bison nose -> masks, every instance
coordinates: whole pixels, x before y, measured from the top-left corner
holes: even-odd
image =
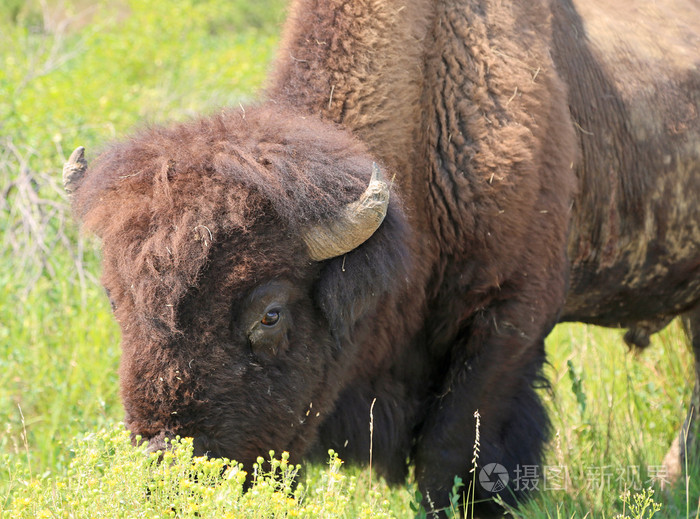
[[[150,438],[147,443],[146,452],[148,454],[154,453],[160,451],[163,453],[174,448],[172,441],[168,441],[172,438],[177,437],[173,435],[168,435],[163,432],[158,435]],[[207,436],[203,435],[193,436],[193,452],[194,456],[218,457],[218,453],[213,447]]]
[[[162,433],[153,437],[148,440],[148,445],[145,451],[150,454],[159,451],[164,452],[170,448],[169,444],[166,443],[165,438],[165,434]]]

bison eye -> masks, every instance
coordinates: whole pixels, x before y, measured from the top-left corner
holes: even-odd
[[[280,316],[280,312],[276,310],[268,310],[265,314],[261,320],[261,323],[266,326],[273,326],[279,322]]]

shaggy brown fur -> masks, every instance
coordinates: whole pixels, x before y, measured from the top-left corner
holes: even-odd
[[[76,212],[104,242],[104,280],[123,331],[122,390],[128,428],[160,447],[166,434],[193,435],[197,452],[229,456],[248,464],[268,448],[291,450],[293,457],[322,455],[332,446],[351,462],[367,460],[369,408],[374,398],[374,462],[392,482],[404,480],[410,459],[428,506],[444,507],[455,475],[467,476],[472,456],[475,410],[482,416],[480,465],[499,462],[514,476],[517,466],[538,464],[547,432],[547,419],[535,390],[544,358],[544,339],[559,318],[633,327],[628,339],[639,346],[670,317],[695,308],[700,294],[700,214],[694,199],[699,191],[698,68],[678,47],[692,50],[697,28],[668,22],[652,9],[652,20],[622,36],[606,3],[537,0],[530,2],[394,0],[297,0],[292,3],[279,55],[262,104],[169,128],[153,128],[107,150],[90,169],[75,196]],[[300,235],[313,224],[334,217],[364,189],[374,160],[383,165],[394,189],[386,220],[369,240],[344,256],[320,262],[309,260]],[[674,32],[650,43],[647,26],[672,24]],[[673,62],[661,64],[649,56],[672,47]],[[653,75],[656,90],[636,91],[627,82],[642,87]],[[507,487],[500,495],[515,504],[520,496]],[[488,500],[479,505],[483,515],[497,510]],[[634,53],[624,45],[642,41],[647,45]],[[480,486],[478,499],[494,496]],[[685,0],[666,0],[672,8]]]

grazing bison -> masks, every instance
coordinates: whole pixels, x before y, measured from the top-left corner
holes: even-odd
[[[685,316],[696,354],[700,352],[700,241],[699,8],[692,0],[562,0],[519,2],[492,0],[297,0],[292,3],[277,61],[261,103],[170,127],[148,129],[106,150],[88,170],[80,148],[65,167],[65,181],[77,215],[103,242],[103,280],[122,330],[121,390],[128,428],[158,449],[167,435],[193,436],[196,452],[231,457],[249,464],[266,449],[289,450],[297,459],[335,449],[347,460],[368,458],[370,405],[374,401],[373,460],[390,482],[404,481],[409,461],[429,506],[445,506],[455,473],[464,476],[471,466],[476,409],[481,415],[479,464],[499,463],[513,475],[517,466],[539,463],[549,424],[535,387],[541,382],[545,338],[557,321],[567,320],[630,328],[626,340],[640,348],[675,315]],[[512,504],[519,496],[509,487],[499,493]],[[480,513],[492,513],[494,504],[485,502]],[[494,496],[481,486],[477,498]]]

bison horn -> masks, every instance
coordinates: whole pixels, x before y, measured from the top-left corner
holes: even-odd
[[[87,168],[87,162],[84,156],[85,147],[80,146],[74,150],[69,159],[63,166],[63,184],[65,190],[69,196],[74,193]]]
[[[302,234],[310,257],[317,262],[342,255],[356,248],[364,242],[378,229],[386,215],[389,199],[389,186],[383,177],[379,167],[373,163],[371,180],[367,188],[360,198],[344,207],[339,218],[318,224],[308,229]]]

